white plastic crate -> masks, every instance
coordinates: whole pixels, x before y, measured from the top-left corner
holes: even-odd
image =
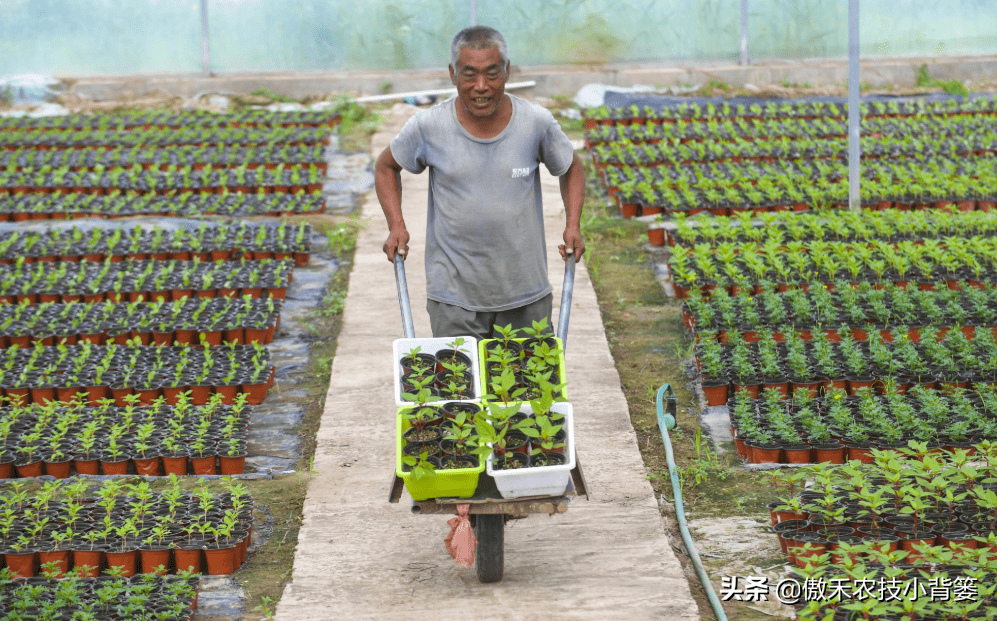
[[[420,353],[434,354],[442,349],[449,349],[448,345],[458,338],[463,338],[465,342],[457,350],[467,355],[471,361],[470,370],[472,377],[471,388],[473,397],[465,401],[478,401],[480,397],[480,375],[478,357],[477,339],[469,336],[454,336],[456,337],[397,339],[393,342],[393,359],[394,391],[396,406],[400,407],[413,405],[413,403],[402,399],[401,381],[402,371],[400,362],[403,356],[407,355],[413,348],[420,347]]]
[[[507,499],[534,496],[563,494],[567,488],[570,478],[570,472],[575,466],[575,454],[572,405],[565,402],[556,402],[551,408],[552,412],[564,414],[564,427],[566,434],[564,455],[568,458],[566,463],[562,465],[506,470],[497,470],[493,468],[494,452],[487,457],[486,473],[494,479],[496,486],[502,497]],[[520,412],[533,413],[530,405],[526,403],[521,407]]]

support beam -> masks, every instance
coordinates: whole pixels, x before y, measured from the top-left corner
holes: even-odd
[[[202,56],[202,74],[205,76],[211,76],[210,65],[210,51],[208,25],[208,0],[200,0],[201,33],[202,47],[201,58]]]
[[[740,64],[745,66],[749,64],[748,51],[748,0],[740,0]]]
[[[848,112],[849,134],[848,159],[849,163],[849,208],[853,211],[861,211],[860,176],[860,128],[861,116],[860,112],[859,23],[859,0],[849,0],[849,45]]]

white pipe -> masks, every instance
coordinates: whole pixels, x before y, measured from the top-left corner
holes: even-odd
[[[849,60],[848,101],[849,144],[848,149],[849,175],[849,208],[853,211],[861,211],[860,174],[860,75],[859,0],[850,0],[848,17],[849,31]]]
[[[355,98],[351,101],[358,103],[364,103],[388,101],[412,97],[436,95],[447,95],[456,93],[456,89],[451,87],[443,89],[433,89],[401,93],[396,93],[381,95],[374,95]],[[532,80],[528,81],[513,83],[507,83],[504,90],[511,90],[527,88],[536,86],[536,81]]]

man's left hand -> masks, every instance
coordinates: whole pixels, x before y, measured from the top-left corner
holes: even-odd
[[[559,246],[559,250],[563,260],[567,260],[567,253],[566,249],[572,249],[576,262],[580,261],[585,249],[580,229],[569,229],[564,230],[563,238],[565,243]]]

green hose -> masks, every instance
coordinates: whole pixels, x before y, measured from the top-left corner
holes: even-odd
[[[727,621],[727,617],[707,575],[689,532],[684,510],[678,473],[670,440],[668,429],[674,428],[676,423],[675,418],[677,406],[677,398],[670,384],[664,384],[658,389],[656,401],[658,423],[666,453],[667,464],[670,476],[677,519],[680,532],[691,561],[700,580],[716,617],[717,621]],[[669,414],[664,412],[664,398],[667,390]]]

